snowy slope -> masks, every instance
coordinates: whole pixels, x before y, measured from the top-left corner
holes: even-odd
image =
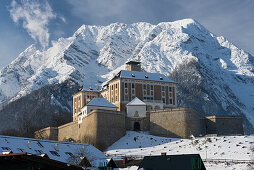
[[[83,25],[76,31],[72,37],[66,38],[61,38],[53,43],[52,47],[44,51],[38,51],[34,45],[29,47],[22,53],[10,64],[0,71],[0,103],[11,101],[15,100],[47,84],[60,83],[67,79],[71,79],[80,84],[92,85],[102,83],[122,69],[125,62],[132,59],[136,59],[142,62],[143,69],[149,72],[159,72],[168,75],[180,64],[190,61],[195,61],[199,64],[205,86],[212,94],[218,104],[226,111],[233,114],[243,114],[254,126],[254,110],[253,106],[254,96],[254,57],[235,46],[222,37],[217,37],[197,22],[191,19],[178,20],[180,21],[160,23],[156,25],[142,22],[129,25],[120,23],[116,23],[105,26],[91,26]],[[207,100],[211,100],[208,95]]]
[[[106,157],[103,153],[93,146],[91,145],[78,143],[64,142],[55,141],[49,140],[45,140],[26,138],[14,137],[8,136],[4,136],[0,135],[0,153],[1,155],[3,151],[10,150],[14,153],[28,152],[26,153],[31,154],[39,155],[43,153],[47,154],[50,159],[52,159],[63,162],[70,163],[70,157],[77,157],[81,155],[82,154],[89,160],[92,166],[97,167],[98,167],[100,162],[101,163],[106,162]],[[57,153],[55,154],[51,153],[53,152]]]
[[[140,133],[132,131],[128,131],[126,135],[111,146],[107,149],[106,154],[110,156],[110,155],[116,158],[123,155],[136,157],[140,156],[159,155],[163,152],[166,152],[167,155],[184,154],[200,154],[202,159],[222,159],[245,160],[249,160],[253,159],[253,153],[251,150],[254,144],[254,136],[234,136],[198,138],[192,140],[188,139],[182,139],[159,137],[155,136],[144,133]],[[205,165],[207,169],[232,169],[236,168],[241,169],[246,169],[247,164],[242,165],[240,164],[228,166],[223,163],[218,164],[214,164],[206,163]]]

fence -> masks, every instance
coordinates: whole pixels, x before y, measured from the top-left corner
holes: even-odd
[[[227,163],[231,164],[229,163],[236,164],[254,164],[254,160],[244,160],[228,159],[203,159],[201,160],[205,163]],[[117,154],[109,154],[105,153],[106,156],[110,157],[121,159],[125,157],[131,159],[143,159],[144,157],[144,155],[133,155]],[[149,156],[148,154],[147,156]]]
[[[226,163],[241,164],[254,164],[254,160],[243,160],[229,159],[202,159],[203,162],[210,163]]]

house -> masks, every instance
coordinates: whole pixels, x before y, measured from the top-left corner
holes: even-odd
[[[30,154],[26,153],[28,152],[24,152],[22,153],[0,154],[0,169],[4,170],[11,169],[27,170],[28,169],[40,169],[44,170],[48,169],[61,170],[82,170],[83,168],[81,166],[71,165],[67,163],[58,161],[53,159],[51,159],[47,156],[38,155]]]
[[[177,107],[176,90],[176,83],[163,74],[158,73],[154,73],[142,72],[140,62],[131,61],[126,63],[126,70],[122,70],[113,78],[106,83],[101,91],[101,95],[105,98],[112,103],[117,106],[119,111],[126,111],[126,104],[128,103],[136,97],[137,97],[141,100],[147,104],[147,110],[162,109],[162,107]]]
[[[81,112],[81,109],[86,105],[94,98],[100,97],[100,89],[99,91],[98,87],[88,86],[83,86],[83,88],[82,90],[78,92],[73,95],[73,121],[77,121],[78,120],[78,116]]]
[[[138,169],[155,170],[204,170],[206,169],[202,160],[199,154],[185,154],[181,155],[171,155],[151,156],[145,156],[141,163],[140,164]]]
[[[138,131],[140,130],[145,131],[149,130],[149,116],[147,113],[147,107],[146,103],[145,103],[138,98],[136,96],[133,100],[126,105],[127,110],[126,117],[126,129],[129,130],[133,130]]]
[[[16,161],[20,160],[26,161],[31,160],[31,164],[38,165],[42,165],[45,163],[47,166],[55,163],[60,165],[64,167],[66,164],[70,164],[77,165],[81,163],[83,159],[87,159],[92,167],[98,167],[102,163],[107,162],[106,157],[103,153],[96,148],[94,146],[82,143],[62,142],[58,141],[44,140],[28,138],[17,137],[5,136],[0,135],[0,154],[2,154],[0,157],[0,166],[2,160],[11,158],[16,159]],[[42,157],[48,157],[48,159],[43,160],[39,161],[38,159],[42,159]],[[12,162],[11,159],[8,164]]]
[[[82,119],[88,115],[91,111],[95,110],[99,110],[99,109],[103,110],[107,110],[116,111],[118,107],[114,105],[107,100],[103,98],[94,98],[82,108],[80,113],[78,115],[78,122],[79,124],[82,123]]]

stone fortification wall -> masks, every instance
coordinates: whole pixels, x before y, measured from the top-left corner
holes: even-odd
[[[150,113],[148,112],[146,112],[146,116],[143,118],[135,117],[129,118],[131,117],[126,117],[126,130],[133,130],[131,131],[135,130],[134,126],[135,122],[138,122],[140,125],[140,130],[143,131],[149,131],[150,129]]]
[[[78,121],[73,121],[75,122],[71,122],[58,127],[58,140],[61,141],[79,142],[80,142],[80,139],[78,137]]]
[[[45,128],[35,132],[35,138],[49,140],[56,140],[57,142],[58,138],[58,128],[56,127],[49,127]]]
[[[123,112],[119,112],[115,111],[114,112],[110,111],[105,112],[104,110],[98,110],[93,114],[97,114],[97,129],[96,140],[96,144],[95,146],[100,149],[103,150],[110,146],[126,134],[125,121],[125,115]]]
[[[126,134],[125,123],[125,117],[124,113],[116,111],[102,110],[95,110],[91,112],[90,112],[87,117],[84,118],[81,124],[76,123],[78,122],[73,122],[63,125],[58,128],[58,140],[61,141],[69,141],[80,142],[90,144],[96,147],[101,150],[105,149],[111,145],[116,141]]]
[[[215,116],[209,116],[205,118],[206,122],[206,130],[207,134],[228,135],[243,135],[244,133],[242,123],[242,117],[238,116],[228,115],[217,115]]]
[[[194,109],[190,108],[170,108],[172,109],[161,110],[151,111],[150,114],[150,133],[153,135],[169,137],[185,138],[189,138],[191,133],[195,136],[200,136],[202,133],[202,128],[199,114]]]

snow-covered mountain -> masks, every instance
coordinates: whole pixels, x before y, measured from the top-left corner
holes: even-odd
[[[248,53],[238,48],[223,37],[218,37],[210,32],[196,21],[190,19],[178,20],[180,21],[159,23],[158,25],[154,25],[142,22],[129,25],[121,23],[116,23],[105,26],[91,26],[83,25],[76,31],[72,37],[66,38],[61,38],[57,41],[53,42],[51,47],[44,51],[39,51],[33,44],[23,52],[10,64],[0,71],[0,103],[8,102],[16,100],[46,85],[56,83],[61,83],[66,80],[70,79],[77,83],[89,85],[99,84],[105,81],[122,68],[126,61],[133,59],[141,61],[143,69],[148,72],[159,72],[168,75],[180,66],[189,62],[194,62],[199,66],[198,74],[192,76],[200,77],[199,81],[206,82],[202,85],[205,90],[202,96],[198,96],[206,101],[214,101],[223,111],[234,114],[241,114],[245,116],[245,120],[254,125],[254,57]],[[207,111],[204,102],[203,111]],[[60,103],[58,101],[53,101],[53,103]],[[56,100],[53,96],[52,100]]]

